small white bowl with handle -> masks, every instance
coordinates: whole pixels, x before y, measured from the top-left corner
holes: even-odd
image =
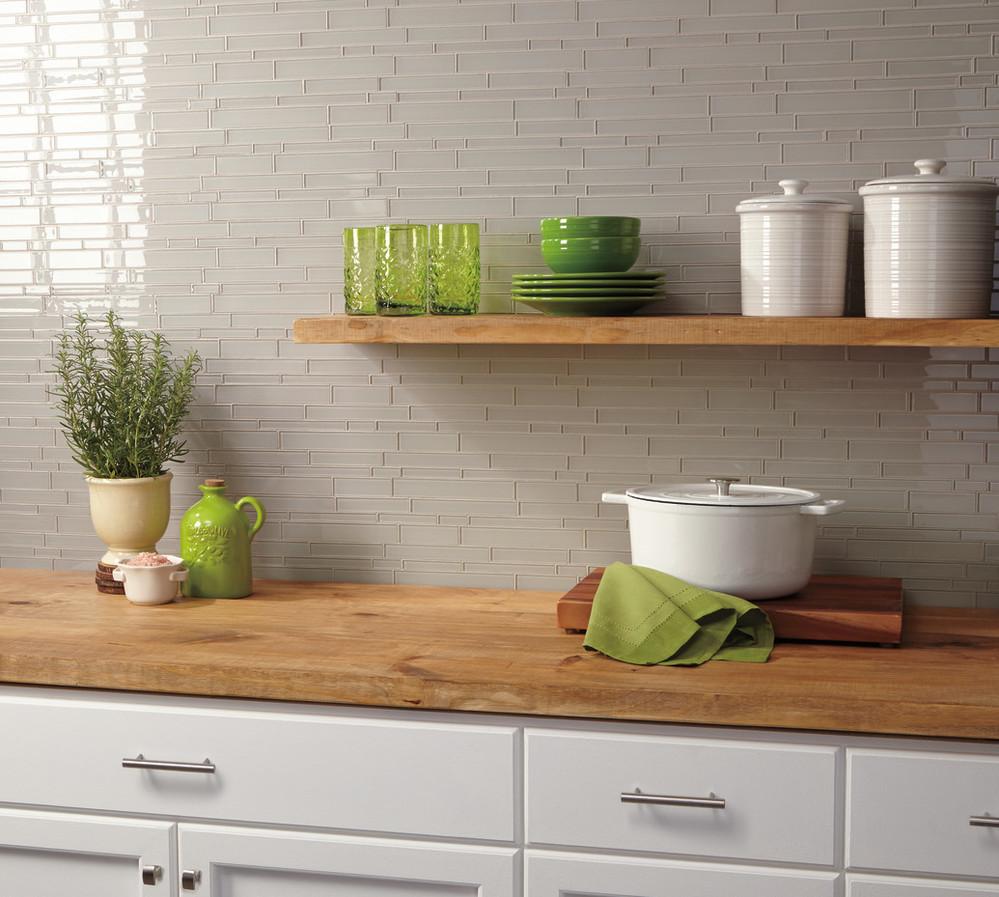
[[[164,555],[171,563],[152,566],[130,565],[127,560],[120,563],[112,572],[113,580],[124,583],[125,597],[134,604],[150,606],[170,603],[177,597],[179,584],[187,579],[188,571],[179,557]]]

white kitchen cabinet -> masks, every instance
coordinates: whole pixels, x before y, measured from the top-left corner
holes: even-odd
[[[406,897],[512,897],[516,892],[518,850],[511,848],[493,848],[320,835],[300,832],[182,824],[179,828],[179,860],[183,893],[198,897]]]
[[[526,741],[528,844],[553,845],[826,865],[834,862],[837,749],[831,747],[707,739],[610,735],[529,730]]]
[[[0,809],[0,896],[7,897],[166,897],[174,893],[173,858],[173,823],[42,811]],[[143,868],[151,882],[143,884]]]
[[[946,874],[964,878],[975,877],[999,878],[999,757],[944,754],[886,750],[866,751],[848,751],[848,817],[847,862],[848,868],[897,870]]]
[[[999,893],[999,886],[978,883],[951,882],[934,880],[850,875],[847,879],[847,897],[997,897]]]
[[[839,874],[730,865],[719,865],[621,857],[608,857],[528,851],[526,857],[526,897],[663,897],[668,894],[687,897],[835,897]]]
[[[194,706],[84,698],[68,701],[0,696],[0,731],[13,733],[0,741],[0,801],[19,804],[73,806],[132,815],[144,814],[436,837],[512,841],[514,837],[515,728],[508,726],[483,726],[255,710],[254,704],[223,710]],[[143,759],[204,765],[203,772],[124,767],[123,760]],[[72,762],[66,762],[65,732],[73,732]]]

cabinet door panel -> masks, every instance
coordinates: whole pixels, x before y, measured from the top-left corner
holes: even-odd
[[[999,886],[976,883],[950,882],[933,881],[907,878],[885,878],[862,876],[847,876],[847,897],[997,897],[999,893]]]
[[[999,817],[999,757],[983,755],[930,754],[917,752],[852,750],[848,752],[848,797],[847,864],[851,868],[948,874],[953,876],[999,878],[999,828],[969,824],[973,817]]]
[[[0,730],[13,734],[0,742],[0,792],[7,803],[76,807],[127,814],[167,816],[443,837],[512,841],[514,836],[515,729],[508,727],[369,719],[252,709],[222,710],[87,699],[72,700],[0,698]],[[122,759],[141,755],[146,759],[200,763],[207,758],[217,767],[211,774],[123,767]],[[74,763],[64,762],[64,733],[72,730]]]
[[[180,868],[200,872],[201,880],[192,897],[513,897],[518,853],[514,848],[490,848],[332,836],[287,831],[242,829],[229,827],[181,825],[179,829]]]
[[[172,888],[171,859],[172,823],[32,811],[0,810],[0,896],[9,897],[153,897],[170,895]],[[140,872],[144,865],[161,866],[160,880],[154,886],[143,886]]]
[[[668,894],[689,897],[823,897],[835,897],[839,875],[831,872],[811,872],[770,868],[617,857],[598,857],[576,854],[560,854],[528,851],[526,855],[526,897],[663,897]]]
[[[834,861],[837,748],[652,736],[613,735],[528,730],[526,737],[527,836],[529,844],[648,852],[781,862],[831,865]],[[723,808],[624,803],[624,794],[636,794],[724,799]]]

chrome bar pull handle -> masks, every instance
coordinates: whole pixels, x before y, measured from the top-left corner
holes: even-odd
[[[634,792],[625,792],[620,795],[621,803],[684,807],[715,809],[723,809],[727,806],[725,799],[712,797],[707,798],[680,796],[649,794]]]
[[[141,870],[141,876],[143,885],[152,886],[156,885],[162,876],[162,867],[158,865],[144,865]]]
[[[181,885],[183,890],[192,891],[196,889],[200,883],[201,879],[201,874],[200,870],[183,870],[181,873]]]
[[[145,758],[141,753],[133,758],[123,758],[121,762],[124,768],[144,769],[162,771],[209,773],[216,773],[216,766],[207,758],[201,763],[155,760]]]
[[[999,828],[999,817],[985,816],[971,816],[969,819],[969,825],[977,827]]]

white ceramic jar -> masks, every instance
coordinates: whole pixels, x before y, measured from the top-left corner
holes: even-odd
[[[180,557],[165,555],[171,563],[154,566],[133,566],[126,561],[118,565],[112,572],[112,577],[115,581],[123,583],[126,598],[135,605],[159,605],[172,602],[178,595],[179,584],[187,579],[188,571]]]
[[[919,174],[885,178],[869,182],[859,190],[864,202],[864,245],[866,309],[867,317],[932,318],[978,318],[988,315],[993,283],[992,271],[995,239],[995,202],[999,188],[989,179],[943,175],[944,161],[927,159],[914,162]]]
[[[736,208],[741,220],[741,308],[744,316],[840,316],[844,314],[850,203],[832,197],[803,194],[808,181],[789,179],[778,182],[784,194],[752,198],[740,202]]]
[[[802,489],[749,485],[733,485],[735,478],[718,477],[702,483],[637,488],[602,494],[603,502],[627,504],[632,563],[659,570],[700,586],[755,601],[793,594],[803,588],[811,578],[817,517],[838,511],[845,503],[841,500],[822,500],[819,494]]]

